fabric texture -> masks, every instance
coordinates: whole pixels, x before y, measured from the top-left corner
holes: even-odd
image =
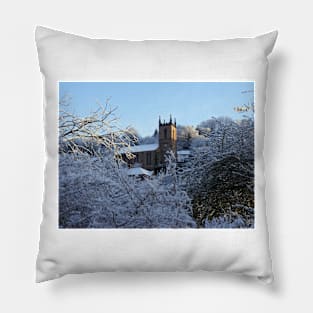
[[[264,111],[266,99],[266,88],[268,68],[268,55],[272,52],[277,36],[277,31],[253,38],[195,42],[186,41],[158,40],[132,41],[121,40],[91,39],[65,33],[37,26],[36,37],[40,68],[44,82],[45,138],[47,158],[45,173],[45,189],[36,280],[40,282],[58,278],[67,274],[79,274],[89,272],[120,271],[227,271],[256,277],[268,283],[272,281],[272,273],[265,205],[265,184],[263,155],[264,133]],[[140,82],[202,82],[251,81],[255,82],[255,227],[250,229],[66,229],[59,228],[58,215],[58,118],[59,95],[58,85],[60,81]]]

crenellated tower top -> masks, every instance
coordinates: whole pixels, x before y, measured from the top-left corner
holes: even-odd
[[[176,118],[173,120],[171,113],[170,116],[169,122],[166,122],[164,118],[163,122],[162,123],[161,116],[159,116],[159,126],[168,126],[170,125],[175,126],[176,129]]]

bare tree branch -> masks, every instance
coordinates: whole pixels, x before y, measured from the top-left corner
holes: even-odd
[[[59,140],[60,152],[69,152],[79,154],[89,154],[101,156],[101,152],[103,148],[113,152],[117,159],[121,159],[120,154],[121,148],[129,147],[132,144],[138,140],[131,127],[121,128],[118,124],[119,120],[115,113],[117,109],[110,104],[110,99],[108,98],[104,105],[97,101],[97,109],[93,111],[87,116],[82,117],[70,111],[70,105],[71,97],[65,96],[60,100],[59,121]],[[128,152],[127,157],[132,158],[135,156]]]

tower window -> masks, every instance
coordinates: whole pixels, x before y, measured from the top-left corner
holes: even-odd
[[[167,139],[167,128],[165,128],[164,131],[164,138]]]

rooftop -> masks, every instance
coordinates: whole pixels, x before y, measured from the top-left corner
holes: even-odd
[[[189,150],[181,150],[177,151],[177,154],[180,155],[190,155],[191,153],[191,151]]]
[[[120,149],[120,153],[128,153],[126,152],[135,153],[149,151],[154,151],[158,149],[159,148],[159,144],[157,143],[153,144],[148,144],[138,145],[127,147],[122,147],[124,148]]]
[[[152,176],[153,172],[140,167],[134,167],[136,168],[132,168],[128,169],[128,170],[127,174],[131,176],[139,176],[143,175],[148,176]]]

